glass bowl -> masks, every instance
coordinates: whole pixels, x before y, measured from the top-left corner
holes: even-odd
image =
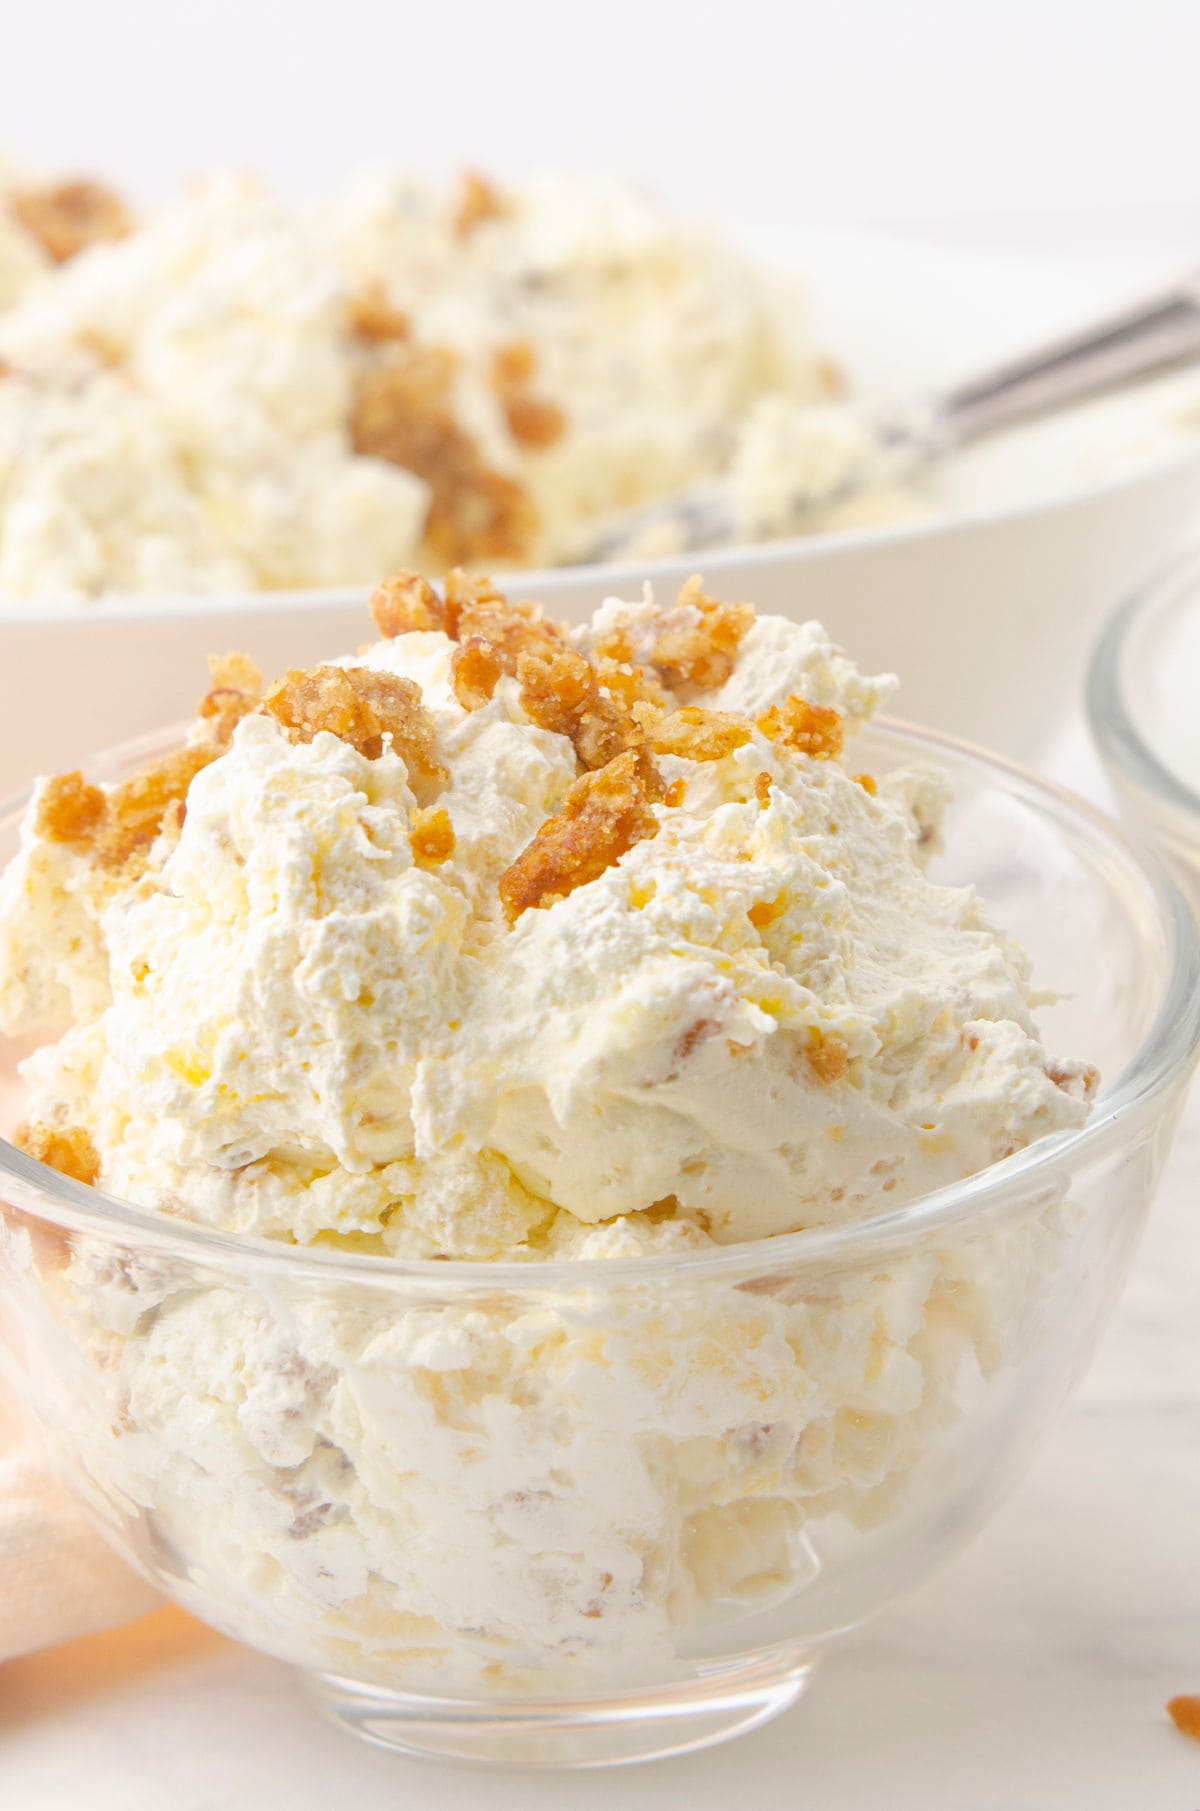
[[[1094,650],[1088,676],[1087,705],[1090,728],[1113,784],[1123,818],[1137,831],[1150,837],[1171,860],[1195,904],[1200,904],[1200,549],[1196,546],[1127,602],[1110,621]]]
[[[412,1263],[256,1241],[161,1217],[79,1185],[0,1143],[0,1271],[5,1367],[57,1462],[113,1545],[159,1588],[214,1627],[298,1667],[322,1711],[372,1741],[418,1755],[532,1766],[597,1766],[681,1752],[751,1729],[800,1697],[824,1648],[953,1557],[1011,1487],[1087,1362],[1120,1287],[1167,1151],[1200,1036],[1200,954],[1193,920],[1166,874],[1088,807],[1000,762],[933,735],[887,724],[859,739],[854,758],[877,771],[930,760],[947,772],[956,792],[937,878],[980,887],[998,919],[1027,945],[1038,977],[1065,990],[1041,1014],[1049,1048],[1097,1061],[1106,1079],[1090,1122],[870,1221],[688,1255],[549,1264]],[[170,743],[162,738],[122,750],[98,770],[108,778]],[[0,825],[6,858],[18,832],[15,810]]]

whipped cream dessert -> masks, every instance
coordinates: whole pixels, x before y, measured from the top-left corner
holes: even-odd
[[[730,246],[667,217],[637,192],[561,180],[502,189],[473,174],[447,190],[393,176],[365,177],[332,202],[302,210],[246,179],[209,180],[143,221],[96,182],[37,183],[0,171],[0,600],[234,592],[367,583],[398,564],[552,565],[577,558],[604,519],[717,474],[730,476],[741,539],[795,531],[795,497],[806,500],[802,529],[913,511],[915,497],[896,492],[884,453],[839,399],[844,380],[816,343],[798,286],[753,265]],[[850,473],[864,493],[845,505],[836,496]]]
[[[894,684],[861,675],[823,630],[710,598],[694,580],[673,601],[608,599],[573,632],[458,571],[439,594],[413,572],[379,587],[371,603],[382,638],[359,654],[267,684],[244,656],[220,659],[189,742],[124,780],[97,787],[78,773],[40,782],[0,893],[0,1023],[49,1040],[25,1062],[24,1148],[52,1166],[159,1215],[269,1242],[324,1270],[260,1276],[228,1256],[211,1263],[80,1233],[48,1258],[17,1219],[6,1234],[9,1264],[36,1266],[72,1393],[98,1405],[83,1460],[100,1494],[146,1522],[184,1601],[233,1633],[321,1668],[424,1690],[558,1691],[662,1672],[699,1629],[757,1614],[811,1584],[822,1538],[887,1526],[940,1436],[1030,1336],[1029,1289],[1062,1235],[1055,1206],[805,1270],[775,1264],[776,1235],[867,1220],[1085,1120],[1097,1077],[1085,1063],[1048,1057],[1032,1020],[1029,966],[968,889],[939,887],[924,870],[946,800],[936,773],[856,771],[846,746]],[[704,1263],[732,1245],[738,1266],[715,1274]]]

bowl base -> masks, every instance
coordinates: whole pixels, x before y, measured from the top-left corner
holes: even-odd
[[[320,1712],[336,1725],[376,1745],[411,1756],[471,1765],[528,1769],[595,1769],[669,1757],[712,1746],[757,1728],[794,1704],[804,1691],[815,1667],[815,1656],[808,1651],[721,1669],[681,1684],[603,1698],[560,1700],[461,1700],[418,1695],[365,1684],[331,1674],[303,1674],[304,1683]]]

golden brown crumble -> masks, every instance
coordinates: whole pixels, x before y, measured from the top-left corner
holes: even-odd
[[[769,803],[772,784],[772,776],[764,770],[760,770],[755,777],[755,795],[761,808],[765,808]]]
[[[569,788],[561,811],[545,821],[524,851],[500,878],[499,893],[510,924],[528,909],[548,906],[602,874],[640,840],[654,836],[659,826],[651,805],[663,798],[665,790],[660,773],[643,750],[630,749],[615,758],[606,767],[583,775]]]
[[[655,676],[645,668],[626,659],[619,660],[600,654],[593,653],[593,661],[600,686],[628,713],[636,703],[649,703],[662,713],[671,710],[672,700]]]
[[[853,782],[861,787],[868,795],[873,797],[877,795],[878,787],[875,777],[869,773],[863,772],[852,776]]]
[[[13,1143],[31,1157],[66,1176],[90,1186],[96,1182],[100,1172],[100,1160],[91,1136],[86,1129],[76,1126],[55,1126],[40,1122],[20,1125],[14,1133]]]
[[[847,1047],[837,1036],[825,1034],[815,1027],[810,1034],[810,1040],[806,1053],[808,1064],[819,1081],[827,1085],[837,1081],[846,1073],[850,1059]]]
[[[1177,1729],[1183,1734],[1196,1741],[1200,1741],[1200,1695],[1185,1694],[1174,1697],[1168,1702],[1166,1709]]]
[[[505,416],[512,438],[521,446],[529,450],[544,450],[555,444],[565,432],[566,418],[561,408],[553,402],[522,391],[512,393],[503,399]]]
[[[454,353],[445,347],[392,344],[383,359],[359,375],[352,400],[349,427],[354,450],[409,470],[426,481],[431,493],[424,534],[432,558],[445,565],[486,558],[520,560],[531,548],[537,529],[536,513],[527,491],[516,480],[488,467],[473,439],[454,418],[451,395],[457,363]]]
[[[582,767],[590,771],[601,770],[627,749],[639,746],[643,739],[639,726],[601,689],[590,661],[563,642],[518,655],[517,666],[522,705],[533,724],[567,737],[572,743]]]
[[[73,179],[48,187],[19,191],[9,197],[10,210],[19,223],[37,239],[53,262],[62,264],[94,243],[124,239],[132,230],[132,219],[118,196],[106,186],[89,179]]]
[[[184,806],[188,789],[196,774],[213,761],[220,751],[214,746],[197,745],[175,750],[147,766],[108,792],[106,818],[96,845],[97,858],[103,866],[115,870],[141,869],[173,805]]]
[[[662,718],[648,729],[648,740],[654,753],[702,761],[719,760],[750,740],[751,726],[745,719],[730,713],[706,710],[692,706],[685,706]]]
[[[454,852],[456,838],[448,812],[442,807],[415,810],[412,817],[409,838],[415,861],[422,865],[436,866],[445,862]]]
[[[216,757],[219,750],[213,745],[195,745],[165,755],[107,792],[85,782],[77,771],[48,781],[39,802],[35,828],[49,841],[72,844],[85,850],[102,867],[113,872],[124,870],[130,879],[142,868],[171,805],[184,800],[193,776]]]
[[[841,754],[844,738],[843,720],[837,710],[812,704],[800,696],[791,694],[781,706],[774,706],[758,719],[757,727],[767,737],[794,752],[806,755],[817,760],[834,760]]]
[[[465,237],[486,220],[504,217],[508,210],[502,194],[490,180],[477,170],[467,168],[459,176],[459,192],[454,215],[454,227],[460,237]]]
[[[467,712],[478,709],[491,700],[497,683],[505,670],[497,650],[483,638],[473,637],[455,647],[451,662],[451,684],[458,701]]]
[[[537,451],[553,445],[561,436],[565,427],[565,416],[557,405],[534,394],[531,387],[536,361],[534,349],[528,341],[518,340],[499,347],[493,354],[491,376],[492,386],[504,410],[510,431],[518,444]]]
[[[79,769],[48,779],[40,795],[35,821],[35,833],[51,842],[84,843],[92,841],[106,814],[106,796],[101,788],[86,782]]]
[[[370,596],[369,607],[380,634],[388,640],[409,632],[444,630],[446,625],[446,606],[426,579],[414,571],[403,569],[377,586]]]
[[[209,721],[213,738],[219,747],[226,748],[238,721],[258,708],[262,698],[264,682],[262,672],[249,656],[236,652],[221,656],[209,656],[211,687],[200,703],[198,714],[201,719]]]
[[[394,751],[401,756],[413,777],[444,784],[449,775],[436,756],[433,722],[423,703],[420,687],[411,680],[365,668],[322,665],[312,669],[292,669],[265,695],[264,706],[288,732],[293,741],[310,742],[320,731],[329,731],[370,760],[382,755],[385,735],[390,735]]]
[[[748,604],[726,604],[705,594],[699,577],[692,577],[682,586],[675,607],[684,620],[677,620],[673,611],[655,641],[650,661],[668,687],[689,686],[701,691],[717,689],[727,681],[733,670],[737,649],[754,620],[754,608]],[[699,621],[692,621],[684,612],[699,611]]]
[[[672,808],[676,808],[682,805],[686,797],[687,783],[682,777],[678,777],[666,787],[663,799],[665,805]]]
[[[375,278],[364,289],[348,299],[346,310],[347,327],[353,337],[369,345],[375,345],[408,340],[411,330],[411,324],[408,314],[392,305],[382,282]]]

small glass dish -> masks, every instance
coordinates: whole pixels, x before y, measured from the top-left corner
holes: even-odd
[[[824,1648],[955,1556],[1013,1485],[1086,1365],[1125,1275],[1164,1160],[1200,1038],[1200,953],[1194,921],[1166,873],[1090,808],[1003,763],[936,736],[886,724],[859,739],[854,758],[874,771],[932,761],[955,789],[937,878],[979,886],[997,918],[1028,947],[1038,979],[1064,990],[1041,1014],[1048,1047],[1094,1059],[1105,1078],[1090,1122],[872,1220],[687,1255],[548,1264],[413,1263],[260,1242],[156,1215],[69,1180],[0,1142],[0,1356],[50,1451],[113,1545],[168,1595],[214,1626],[299,1668],[319,1708],[343,1726],[397,1751],[489,1764],[594,1767],[683,1752],[753,1728],[800,1697]],[[156,751],[144,742],[100,766],[109,778]],[[0,822],[0,860],[13,851],[19,813]]]
[[[1195,547],[1123,605],[1109,622],[1092,655],[1087,682],[1087,707],[1090,728],[1116,792],[1122,816],[1138,833],[1149,835],[1174,864],[1193,900],[1200,906],[1200,547]]]

